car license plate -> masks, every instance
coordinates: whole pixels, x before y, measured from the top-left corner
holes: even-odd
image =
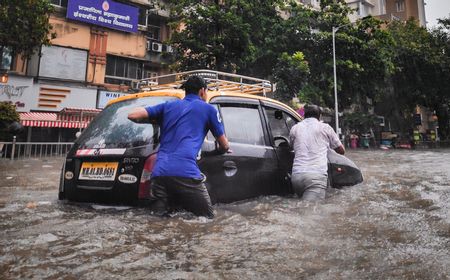
[[[110,181],[114,181],[118,165],[118,162],[83,162],[81,168],[79,176],[79,180],[89,180]]]

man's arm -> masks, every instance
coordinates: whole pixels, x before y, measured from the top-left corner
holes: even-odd
[[[345,153],[345,149],[343,145],[340,145],[340,146],[334,149],[334,151],[335,151],[339,154],[344,155]]]
[[[219,145],[218,150],[221,153],[225,153],[229,151],[229,144],[228,140],[225,135],[226,134],[222,134],[222,135],[216,138],[217,141]]]
[[[149,116],[147,110],[143,107],[138,107],[133,109],[132,109],[130,113],[128,115],[128,119],[134,122],[138,122],[144,120],[148,120],[149,118]]]
[[[332,147],[337,147],[332,149],[339,154],[344,155],[345,153],[345,149],[339,138],[338,134],[328,125],[326,125],[326,130],[328,131],[328,135],[330,143],[330,148]]]

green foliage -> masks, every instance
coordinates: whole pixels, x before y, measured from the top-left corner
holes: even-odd
[[[375,115],[360,111],[356,111],[352,113],[348,113],[344,114],[343,118],[343,122],[345,125],[344,131],[348,128],[348,130],[355,130],[361,133],[366,133],[372,128],[378,125],[379,121]]]
[[[226,71],[246,73],[250,66],[268,56],[263,47],[265,43],[265,36],[271,25],[272,19],[278,20],[275,9],[277,0],[258,1],[254,0],[247,1],[241,0],[219,1],[200,1],[187,0],[177,1],[167,1],[175,17],[171,21],[171,26],[176,31],[170,40],[176,51],[174,69],[179,70],[187,70],[205,68]]]
[[[317,105],[321,106],[325,106],[325,103],[322,96],[321,91],[319,88],[317,88],[312,85],[305,85],[301,90],[298,96],[300,103],[316,104]]]
[[[8,102],[0,102],[0,140],[5,141],[10,141],[11,139],[11,135],[9,129],[9,125],[14,122],[18,122],[19,120],[19,115],[16,111],[15,107],[12,103]]]
[[[10,123],[15,121],[19,121],[19,115],[16,111],[15,105],[9,102],[0,102],[0,123]]]
[[[395,71],[391,78],[392,90],[386,98],[397,101],[394,103],[385,102],[383,110],[398,111],[410,110],[417,105],[422,105],[438,112],[440,125],[440,129],[444,137],[448,137],[449,133],[448,118],[449,112],[448,108],[450,104],[450,62],[450,37],[448,31],[448,26],[445,19],[441,21],[441,27],[431,31],[419,26],[416,21],[410,20],[405,23],[395,22],[389,25],[389,31],[394,39],[394,54]]]
[[[332,28],[340,26],[339,30],[336,34],[336,60],[339,104],[341,108],[345,108],[354,103],[358,103],[366,97],[377,98],[385,91],[385,80],[394,70],[392,59],[393,55],[389,45],[392,39],[389,33],[381,28],[382,24],[380,20],[370,17],[352,24],[348,21],[348,14],[353,11],[342,1],[321,1],[321,10],[317,11],[306,8],[301,5],[292,4],[286,11],[291,16],[280,24],[282,31],[278,32],[277,38],[279,43],[278,47],[289,53],[302,52],[308,60],[309,71],[306,77],[291,75],[290,79],[302,87],[309,87],[300,95],[300,99],[316,100],[324,106],[333,107],[334,101],[334,93],[332,43]],[[274,68],[274,79],[279,82],[278,78],[283,76],[280,72],[284,71],[278,63]],[[287,93],[282,92],[279,99],[284,99]],[[297,91],[290,94],[298,94]]]
[[[281,54],[281,56],[274,71],[274,77],[277,81],[277,95],[279,99],[285,101],[289,101],[292,97],[296,97],[306,82],[308,75],[310,71],[308,63],[305,59],[303,52],[295,52],[292,56],[285,52]]]
[[[50,44],[50,39],[48,36],[52,28],[48,21],[50,12],[54,9],[48,0],[17,0],[13,1],[7,0],[0,0],[0,48],[7,47],[15,54],[22,53],[25,57],[29,57],[33,53],[35,49],[43,44]]]
[[[312,10],[293,1],[269,0],[239,0],[221,1],[169,0],[169,5],[176,17],[172,18],[172,28],[183,26],[176,32],[171,41],[177,51],[173,67],[178,70],[205,68],[235,72],[270,79],[277,84],[276,98],[286,102],[297,95],[301,102],[315,103],[330,108],[334,107],[333,57],[332,48],[332,28],[339,27],[335,34],[337,82],[339,111],[350,107],[365,113],[372,106],[366,100],[373,100],[377,114],[383,115],[399,126],[407,127],[410,122],[410,114],[417,104],[422,105],[438,112],[440,131],[449,134],[450,78],[450,18],[440,20],[440,26],[431,31],[419,26],[416,21],[387,23],[372,17],[367,17],[354,23],[350,22],[348,16],[352,11],[344,0],[321,0],[319,10]]]

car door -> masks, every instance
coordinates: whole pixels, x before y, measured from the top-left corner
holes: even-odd
[[[208,155],[214,148],[213,138],[209,135],[203,146],[199,166],[202,171],[207,177],[207,184],[213,202],[230,202],[268,194],[275,194],[279,188],[279,183],[277,179],[277,158],[274,150],[269,141],[266,128],[263,123],[264,117],[258,100],[243,98],[218,97],[210,102],[218,108],[223,122],[226,135],[229,141],[232,152],[221,155]]]
[[[283,190],[286,192],[290,192],[290,175],[292,171],[292,167],[294,156],[294,152],[291,147],[290,143],[289,134],[290,130],[299,120],[294,117],[283,108],[277,104],[263,101],[262,106],[268,129],[270,141],[275,150],[278,161],[278,178],[283,184]]]

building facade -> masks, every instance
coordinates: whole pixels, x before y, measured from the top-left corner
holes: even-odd
[[[417,20],[421,26],[426,26],[425,9],[425,5],[424,0],[346,0],[347,4],[356,11],[350,16],[350,20],[353,22],[359,19],[370,15],[375,16],[383,20],[391,21],[392,20],[398,20],[405,21],[411,18],[413,18]]]
[[[166,73],[168,69],[165,63],[173,50],[165,41],[169,39],[170,29],[167,24],[169,13],[149,0],[50,0],[54,7],[54,12],[49,19],[56,37],[51,41],[52,46],[42,46],[29,60],[22,60],[20,56],[4,60],[10,63],[2,67],[9,69],[8,83],[0,85],[0,101],[9,101],[16,105],[17,110],[21,115],[21,123],[27,127],[25,139],[29,141],[74,141],[76,132],[86,126],[93,114],[98,113],[111,99],[131,92],[133,81]],[[43,133],[52,137],[40,137]]]

